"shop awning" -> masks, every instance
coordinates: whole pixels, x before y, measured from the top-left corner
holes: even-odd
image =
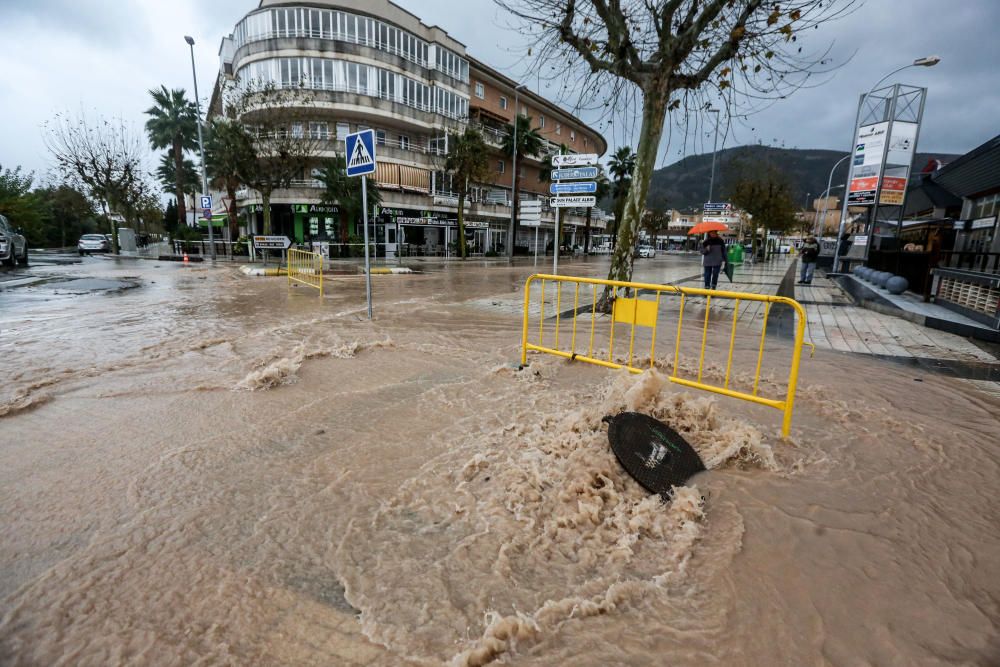
[[[376,162],[376,169],[375,180],[380,188],[385,189],[400,189],[400,176],[399,165],[392,163]]]

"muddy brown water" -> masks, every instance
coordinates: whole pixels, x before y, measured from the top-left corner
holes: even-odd
[[[872,359],[820,352],[804,362],[792,438],[781,440],[779,412],[675,386],[658,370],[635,376],[542,356],[518,372],[520,292],[529,269],[492,266],[375,278],[376,322],[364,321],[363,284],[358,278],[333,279],[323,302],[278,280],[248,280],[228,269],[162,267],[128,271],[142,286],[125,292],[40,301],[2,310],[4,386],[0,395],[0,596],[0,663],[16,665],[479,665],[492,663],[522,665],[990,665],[999,662],[1000,533],[998,401],[962,381]],[[664,506],[618,469],[600,418],[626,408],[653,414],[685,434],[709,467]],[[736,366],[752,363],[757,334],[740,329]],[[636,277],[666,281],[691,274],[683,267]],[[563,268],[597,276],[600,264]],[[125,268],[93,277],[123,279]]]

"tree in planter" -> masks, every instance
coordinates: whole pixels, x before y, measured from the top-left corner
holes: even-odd
[[[730,193],[730,200],[736,206],[752,216],[752,253],[755,258],[757,254],[757,229],[763,226],[765,240],[769,230],[785,232],[794,228],[798,223],[795,214],[798,208],[791,194],[791,188],[788,181],[775,166],[769,163],[742,163],[735,166],[738,176]]]
[[[348,177],[346,171],[346,160],[344,156],[338,155],[323,162],[317,177],[324,187],[321,197],[322,204],[339,206],[341,224],[340,239],[344,242],[351,244],[353,235],[349,235],[349,221],[356,221],[355,229],[359,228],[363,213],[362,181],[360,177]],[[376,187],[368,187],[367,200],[370,212],[382,204],[381,193]],[[363,243],[363,237],[359,237],[358,243]]]
[[[460,259],[466,259],[467,255],[464,220],[464,206],[469,189],[470,183],[486,181],[490,174],[489,161],[489,149],[480,133],[469,126],[462,135],[453,135],[449,142],[449,150],[446,161],[446,169],[452,173],[458,197],[457,211]]]
[[[238,225],[236,206],[236,193],[241,183],[239,175],[244,165],[255,159],[251,138],[240,124],[226,117],[214,117],[208,126],[205,146],[209,180],[212,186],[226,192],[228,200],[227,213],[231,239],[237,239]]]
[[[753,110],[753,106],[775,97],[784,97],[802,85],[809,75],[828,63],[827,53],[803,54],[797,38],[807,30],[847,13],[856,0],[790,0],[780,3],[751,0],[660,0],[656,2],[627,2],[600,0],[494,0],[520,23],[516,28],[532,46],[536,59],[534,71],[544,72],[564,90],[578,91],[580,108],[603,107],[609,115],[641,109],[636,161],[618,232],[618,241],[609,272],[610,279],[630,280],[633,250],[668,112],[681,111],[671,119],[686,132],[690,119],[714,102],[727,114],[739,116]],[[602,310],[610,309],[609,291],[604,292]]]
[[[192,190],[184,190],[187,183],[183,180],[188,170],[185,162],[191,165],[191,171],[197,173],[193,168],[193,163],[185,160],[184,153],[197,147],[197,125],[198,121],[195,103],[187,99],[184,89],[168,90],[165,85],[158,89],[151,89],[149,92],[155,104],[144,112],[150,116],[145,125],[150,143],[154,149],[169,148],[168,157],[173,161],[174,189],[178,210],[178,224],[186,225],[186,208],[184,196],[185,192],[200,191],[200,183]]]
[[[56,170],[65,181],[84,191],[93,200],[99,203],[103,218],[111,228],[113,253],[119,253],[117,225],[113,224],[110,214],[123,204],[137,181],[142,181],[147,177],[142,162],[144,148],[138,138],[124,121],[104,119],[92,121],[82,115],[74,117],[60,115],[45,124],[44,141],[55,163]]]
[[[245,82],[225,94],[227,101],[227,115],[242,125],[246,140],[236,174],[237,180],[260,193],[263,212],[264,235],[272,234],[270,203],[274,190],[291,187],[292,181],[304,178],[320,147],[321,138],[306,131],[312,108],[311,93],[302,87],[284,88],[272,84],[257,85],[253,82]]]
[[[506,134],[501,149],[505,156],[516,156],[515,160],[519,165],[526,156],[537,156],[541,153],[544,141],[536,128],[531,127],[530,119],[526,116],[518,114],[516,118],[516,124],[517,146],[514,145],[514,124],[506,124]],[[512,195],[512,202],[514,227],[512,231],[512,237],[513,241],[508,251],[509,256],[513,257],[518,231],[518,216],[520,181],[520,168],[514,173],[514,185]]]
[[[632,177],[636,162],[637,155],[629,146],[623,146],[618,149],[609,160],[609,170],[613,178],[612,187],[612,194],[614,202],[614,220],[611,237],[613,247],[617,247],[617,237],[624,209],[626,199],[631,187]]]

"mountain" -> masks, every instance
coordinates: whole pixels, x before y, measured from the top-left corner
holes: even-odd
[[[716,157],[716,168],[713,200],[726,201],[732,186],[739,177],[740,164],[750,165],[770,162],[781,170],[791,186],[794,200],[805,206],[811,206],[813,199],[820,197],[826,189],[831,167],[847,153],[830,150],[814,149],[790,149],[753,145],[721,150]],[[711,173],[712,153],[687,157],[673,164],[653,172],[647,200],[647,208],[688,210],[700,207],[707,200]],[[913,163],[915,172],[919,173],[930,159],[938,159],[945,163],[957,158],[958,154],[917,153]],[[847,173],[847,160],[834,171],[832,185],[844,184]],[[831,189],[834,195],[842,194],[843,189]]]

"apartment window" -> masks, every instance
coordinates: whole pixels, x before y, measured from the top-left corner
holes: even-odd
[[[505,163],[503,160],[499,160],[501,161],[498,161],[498,172],[501,174],[505,173]]]
[[[555,129],[555,133],[558,135],[561,135],[561,125],[560,123],[556,123]]]
[[[575,130],[571,130],[570,133],[570,141],[575,141],[576,139]]]
[[[479,82],[476,82],[475,87],[475,94],[477,98],[484,99],[485,97],[485,89],[483,84]]]
[[[501,96],[499,99],[500,108],[504,110],[508,109],[508,101],[506,97]]]
[[[329,139],[329,128],[327,122],[309,122],[309,137],[312,139]]]
[[[527,108],[524,104],[521,107],[520,115],[527,116],[528,114]]]
[[[545,118],[543,115],[539,115],[539,127],[540,129],[544,129],[545,125]]]
[[[344,140],[350,132],[350,128],[348,123],[336,123],[336,135],[337,139]]]
[[[304,129],[302,123],[293,123],[291,126],[291,135],[293,138],[300,139],[304,137]]]
[[[376,140],[376,144],[382,146],[386,145],[386,132],[383,130],[376,130],[375,134]]]
[[[409,150],[410,146],[410,137],[405,135],[400,135],[399,140],[400,148],[404,150]]]

